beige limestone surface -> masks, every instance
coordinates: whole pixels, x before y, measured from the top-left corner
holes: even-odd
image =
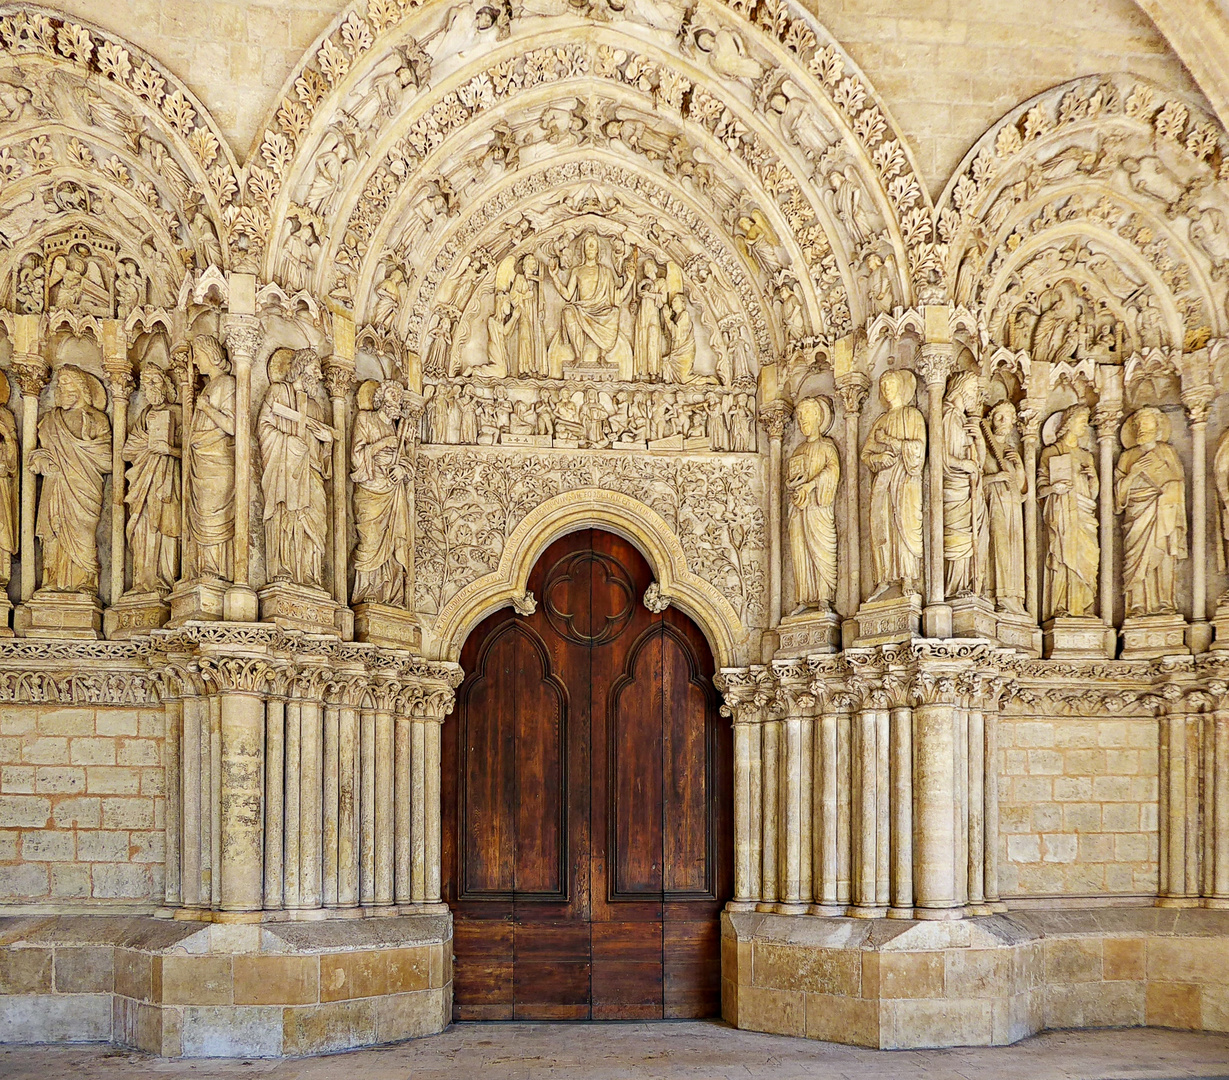
[[[718,1023],[684,1022],[648,1024],[455,1024],[442,1034],[393,1047],[296,1061],[163,1061],[155,1063],[141,1055],[89,1047],[62,1049],[11,1046],[0,1051],[0,1075],[10,1080],[35,1080],[47,1077],[125,1080],[138,1077],[263,1078],[270,1080],[322,1080],[343,1075],[350,1080],[432,1080],[458,1076],[480,1076],[487,1080],[642,1078],[756,1078],[762,1080],[802,1076],[818,1080],[870,1080],[882,1077],[906,1080],[1089,1080],[1115,1077],[1213,1080],[1229,1074],[1229,1037],[1168,1031],[1057,1032],[1039,1036],[1012,1047],[899,1052],[867,1050],[734,1030]]]

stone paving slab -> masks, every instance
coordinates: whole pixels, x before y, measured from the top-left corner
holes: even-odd
[[[151,1077],[190,1077],[194,1080],[537,1080],[851,1080],[1203,1080],[1229,1080],[1229,1036],[1145,1029],[1046,1033],[1009,1047],[906,1051],[875,1051],[788,1037],[741,1032],[715,1021],[617,1024],[458,1024],[439,1035],[390,1047],[298,1060],[165,1060],[105,1047],[7,1047],[0,1049],[0,1077],[4,1080],[135,1080]]]

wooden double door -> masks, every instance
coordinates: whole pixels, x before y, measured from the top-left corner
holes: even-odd
[[[474,629],[461,655],[467,675],[442,741],[444,895],[454,914],[454,1018],[459,1019],[635,1019],[718,1015],[720,1008],[719,911],[732,893],[732,758],[729,726],[718,719],[711,653],[694,623],[672,608],[655,615],[641,601],[653,576],[640,553],[622,538],[592,529],[566,536],[547,549],[529,578],[538,609],[527,618],[501,610]]]

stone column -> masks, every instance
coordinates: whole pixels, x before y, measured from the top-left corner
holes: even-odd
[[[114,606],[124,592],[126,561],[125,510],[125,469],[122,451],[128,434],[128,403],[134,388],[132,365],[128,356],[127,339],[122,326],[117,320],[102,320],[102,361],[112,401],[112,468],[110,588],[109,604]]]
[[[886,774],[889,760],[887,741],[889,711],[882,690],[867,688],[863,693],[852,724],[853,880],[853,903],[848,915],[861,918],[877,918],[886,914],[888,899],[890,835],[889,813],[890,801]]]
[[[262,662],[227,658],[217,663],[221,745],[219,786],[220,852],[220,911],[247,914],[263,908],[264,867],[263,863],[265,703],[261,688],[267,673]]]
[[[234,579],[224,598],[224,616],[227,621],[254,622],[258,616],[257,596],[251,585],[250,564],[250,543],[253,469],[251,380],[252,368],[260,342],[260,325],[254,314],[254,297],[250,312],[237,294],[237,285],[252,276],[231,273],[231,313],[223,319],[225,341],[232,363],[236,385],[235,452],[235,525],[233,567]]]
[[[333,598],[339,608],[338,616],[342,624],[338,628],[344,640],[353,639],[353,616],[349,609],[347,569],[349,548],[347,480],[349,474],[347,425],[349,396],[353,388],[355,367],[354,322],[347,316],[335,314],[333,318],[333,352],[323,366],[330,393],[332,409],[332,424],[335,434],[332,444],[332,530]]]
[[[1215,709],[1205,720],[1205,737],[1210,744],[1210,767],[1208,771],[1209,791],[1206,799],[1205,826],[1210,836],[1210,855],[1207,879],[1205,907],[1223,909],[1229,908],[1229,685],[1221,683],[1213,687],[1216,694]]]
[[[360,727],[358,710],[350,704],[341,704],[338,709],[338,867],[337,904],[342,907],[358,906],[359,901],[360,817]]]
[[[373,851],[374,881],[372,901],[377,905],[391,905],[394,899],[394,844],[397,837],[395,826],[394,777],[396,748],[392,712],[376,707],[373,718],[375,750],[374,803],[374,847]]]
[[[322,814],[321,818],[322,838],[322,902],[325,907],[337,906],[339,902],[339,886],[341,797],[340,792],[341,775],[340,756],[340,710],[336,704],[326,704],[323,708],[322,747]]]
[[[322,707],[318,700],[306,698],[300,701],[300,733],[302,773],[300,788],[299,864],[300,906],[304,908],[320,908],[323,902],[322,881],[323,853],[322,816],[323,770]]]
[[[284,862],[286,811],[286,708],[284,699],[271,697],[266,702],[264,862],[264,907],[268,910],[285,907],[285,867]]]
[[[395,715],[394,778],[394,807],[393,811],[395,846],[394,898],[397,904],[409,904],[412,900],[412,804],[411,725],[410,718],[398,709]],[[391,715],[396,701],[395,687],[385,685],[381,690],[377,708],[380,714]]]
[[[1023,509],[1024,521],[1024,539],[1026,610],[1033,621],[1040,623],[1040,585],[1041,575],[1038,528],[1037,470],[1039,456],[1041,415],[1040,411],[1021,411],[1023,456],[1027,483]]]
[[[862,600],[861,575],[862,546],[860,539],[860,414],[869,392],[870,382],[865,374],[852,368],[837,375],[836,388],[844,407],[844,436],[841,447],[842,462],[841,466],[845,505],[844,570],[846,592],[845,607],[845,621],[849,628],[847,633],[843,628],[843,640],[850,644],[857,636],[856,615]]]
[[[1160,717],[1159,766],[1159,874],[1158,907],[1189,907],[1198,904],[1199,886],[1197,871],[1199,852],[1198,842],[1200,757],[1199,748],[1199,716],[1189,716],[1185,699],[1178,698],[1163,705]]]
[[[816,725],[814,777],[815,798],[815,814],[813,871],[815,880],[812,913],[831,916],[844,914],[838,900],[838,850],[840,791],[838,767],[838,738],[839,716],[834,702],[829,702]]]
[[[770,457],[768,492],[769,547],[769,595],[770,603],[769,626],[775,630],[780,624],[782,612],[782,587],[783,571],[782,536],[782,439],[792,413],[790,405],[783,400],[777,399],[762,406],[759,413],[760,421],[769,435]]]
[[[1212,626],[1209,621],[1207,587],[1207,540],[1208,518],[1207,493],[1207,423],[1210,408],[1216,396],[1206,351],[1185,356],[1182,377],[1182,399],[1190,427],[1192,444],[1191,485],[1190,551],[1192,570],[1192,597],[1191,620],[1187,633],[1187,645],[1196,654],[1207,651],[1212,641]]]
[[[781,741],[779,839],[780,851],[779,902],[775,910],[784,914],[804,914],[811,898],[810,847],[809,823],[811,802],[810,765],[812,750],[810,735],[811,719],[799,715],[801,708],[796,695],[790,694],[787,717],[780,723]],[[804,847],[808,872],[803,875]]]
[[[21,437],[21,600],[27,602],[36,590],[35,563],[36,479],[29,460],[37,444],[37,427],[39,416],[39,396],[50,376],[50,367],[40,353],[39,316],[18,315],[14,317],[15,329],[14,350],[9,364],[22,394]]]
[[[753,824],[758,816],[752,811],[752,765],[758,766],[758,754],[753,749],[753,737],[759,735],[753,711],[743,706],[726,707],[733,712],[735,791],[734,819],[735,823],[735,894],[730,906],[735,910],[753,910],[759,897],[755,864],[759,844],[753,841]]]
[[[778,813],[780,742],[781,721],[768,719],[761,724],[762,776],[761,790],[762,804],[762,860],[761,869],[760,910],[773,911],[779,897],[778,878]]]
[[[926,553],[926,604],[923,610],[923,634],[928,637],[949,638],[952,633],[952,612],[945,595],[943,486],[944,455],[942,437],[942,419],[943,399],[947,380],[954,367],[955,347],[951,342],[928,342],[922,345],[917,365],[926,385],[928,408],[927,414],[928,444],[928,497],[927,512],[929,524]]]
[[[983,889],[985,902],[991,911],[998,913],[1006,911],[1006,905],[1000,900],[998,874],[998,842],[1000,834],[998,740],[999,712],[999,696],[1002,690],[1002,680],[997,680],[993,694],[988,695],[984,711],[984,825],[985,833]]]
[[[182,807],[182,752],[183,700],[178,697],[167,697],[165,701],[165,753],[164,764],[166,787],[164,841],[165,845],[164,868],[164,903],[169,907],[181,906],[182,898],[181,853]]]
[[[425,900],[428,905],[441,906],[441,816],[440,793],[440,742],[442,715],[431,715],[425,720],[425,775],[426,781],[424,793],[425,809]]]
[[[1113,630],[1115,607],[1114,568],[1114,542],[1115,522],[1113,488],[1115,443],[1122,418],[1122,369],[1100,365],[1098,378],[1100,397],[1093,418],[1097,434],[1099,457],[1099,529],[1100,563],[1099,602],[1101,618],[1105,625]]]
[[[957,747],[956,730],[961,711],[957,699],[955,681],[951,676],[923,671],[916,678],[914,692],[918,703],[914,709],[913,845],[915,896],[915,917],[921,919],[956,919],[963,914],[957,889],[956,870]]]
[[[360,781],[359,804],[359,902],[365,906],[373,904],[375,899],[376,785],[376,734],[374,709],[364,708],[359,711],[359,777]]]
[[[283,902],[285,907],[293,909],[301,906],[301,805],[304,770],[302,752],[301,703],[288,696],[283,706],[285,796],[284,801],[283,848]]]
[[[894,702],[891,711],[891,758],[890,773],[891,795],[891,827],[895,841],[892,852],[892,882],[891,905],[887,913],[888,918],[913,918],[913,790],[912,711],[908,704],[898,700]]]

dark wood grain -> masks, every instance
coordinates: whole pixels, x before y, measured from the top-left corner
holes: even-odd
[[[445,724],[442,753],[444,895],[454,914],[454,1016],[458,1019],[642,1019],[717,1015],[720,1010],[719,910],[732,892],[732,761],[729,726],[718,719],[711,654],[699,629],[674,608],[654,615],[640,601],[653,576],[636,547],[618,536],[590,530],[556,540],[538,560],[527,586],[542,602],[529,618],[504,609],[474,628],[460,658],[468,675],[458,693],[457,714]]]

